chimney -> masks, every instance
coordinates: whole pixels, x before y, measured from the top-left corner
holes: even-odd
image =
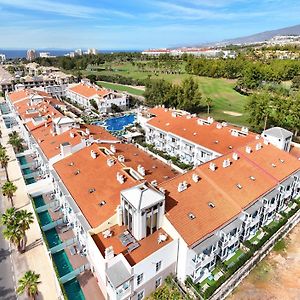
[[[251,147],[250,146],[246,146],[246,150],[245,148],[246,153],[250,154],[252,151]]]
[[[218,123],[217,123],[216,127],[217,129],[221,129],[222,128],[222,124]]]
[[[261,143],[257,143],[259,144],[256,144],[256,149],[257,151],[261,149],[262,148],[262,144]]]
[[[210,170],[215,171],[216,169],[216,164],[211,162],[209,165]]]
[[[124,155],[118,155],[118,161],[122,163],[126,162],[125,161],[125,159]]]
[[[125,178],[124,175],[119,172],[117,172],[117,181],[121,184],[123,184],[125,182]]]
[[[137,169],[138,173],[139,173],[143,176],[145,176],[145,168],[143,166],[139,165],[138,165]]]
[[[87,127],[85,131],[87,135],[90,135],[90,131]]]
[[[233,153],[232,156],[233,160],[238,160],[239,157],[237,153]]]
[[[60,152],[62,153],[60,153],[62,157],[64,157],[68,156],[72,154],[72,147],[69,142],[65,142],[65,143],[60,144]]]
[[[181,192],[187,189],[187,182],[185,181],[181,182],[178,184],[178,192]]]
[[[93,150],[91,150],[90,154],[93,159],[96,159],[97,155],[95,151]]]
[[[75,137],[75,135],[71,130],[70,132],[70,137],[73,138]]]
[[[108,160],[107,158],[107,165],[110,167],[114,165],[115,164],[115,160],[113,158],[109,158]]]
[[[223,168],[225,168],[229,166],[230,166],[230,160],[229,159],[225,159],[223,162]]]
[[[198,182],[200,178],[197,174],[193,173],[192,175],[192,179],[194,182]]]
[[[114,145],[110,145],[110,150],[112,153],[116,153],[116,149]]]

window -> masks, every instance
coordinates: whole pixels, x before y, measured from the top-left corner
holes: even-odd
[[[137,300],[142,300],[144,297],[144,290],[140,292],[137,294]]]
[[[143,272],[141,275],[140,273],[137,277],[137,285],[140,285],[142,283],[143,279]]]
[[[160,261],[156,263],[156,272],[158,272],[161,268],[161,266],[162,262]]]
[[[160,277],[156,279],[155,284],[155,289],[156,289],[161,285],[162,279],[161,277]]]

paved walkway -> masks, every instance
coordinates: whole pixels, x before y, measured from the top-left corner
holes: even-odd
[[[28,250],[23,254],[19,254],[13,246],[12,251],[12,258],[14,263],[16,280],[22,277],[25,272],[29,270],[32,270],[40,274],[41,283],[39,286],[39,294],[36,300],[51,300],[58,299],[58,284],[50,259],[47,253],[47,249],[43,242],[42,236],[40,230],[35,214],[35,221],[31,226],[27,233],[28,240],[27,244]],[[7,145],[8,137],[7,131],[3,122],[0,122],[0,128],[2,132],[2,145],[7,148],[7,152],[11,159],[8,165],[8,171],[10,179],[18,188],[14,200],[15,207],[18,209],[25,209],[34,213],[34,211],[27,193],[26,188],[19,165],[12,148],[8,143]],[[10,204],[4,196],[3,202],[4,208],[10,207]],[[18,298],[21,299],[26,299],[25,295]],[[4,183],[2,179],[0,183]]]

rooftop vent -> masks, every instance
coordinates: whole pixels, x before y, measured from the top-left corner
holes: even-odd
[[[255,139],[258,140],[260,139],[260,135],[256,135]]]
[[[73,138],[75,137],[75,135],[71,130],[70,132],[70,137]]]
[[[93,150],[91,150],[90,154],[93,159],[96,159],[97,155],[95,151]]]
[[[217,170],[216,169],[216,164],[211,162],[209,165],[209,169],[213,171]]]
[[[248,130],[249,131],[247,127],[242,127],[241,130],[242,133],[247,134],[248,134]]]
[[[227,122],[222,122],[222,126],[225,127],[227,126]]]
[[[115,177],[117,177],[117,181],[121,184],[123,184],[125,181],[125,176],[119,172],[117,172],[117,176]]]
[[[172,115],[171,113],[172,117],[176,118],[177,117],[177,113],[176,112],[172,112]]]
[[[217,122],[216,128],[218,129],[222,129],[222,124],[218,123]]]
[[[192,175],[192,179],[194,182],[198,182],[200,178],[197,174],[193,173]]]
[[[213,143],[218,144],[220,142],[217,140]]]
[[[102,200],[104,201],[101,201],[98,205],[101,207],[105,205],[106,203],[106,201]]]
[[[246,153],[250,154],[252,151],[251,147],[250,146],[246,146],[246,150],[245,148]]]
[[[228,148],[231,149],[233,148],[232,145],[229,145]]]
[[[236,186],[238,189],[242,189],[242,185],[238,183],[237,182]]]
[[[193,220],[197,217],[191,212],[187,214],[189,215],[188,216],[190,220]]]
[[[269,145],[269,142],[266,140],[264,140],[264,143],[265,145]]]
[[[110,145],[110,150],[112,153],[116,153],[116,149],[114,145]]]
[[[80,170],[78,168],[74,173],[74,175],[76,175],[80,174]]]
[[[138,164],[137,171],[143,176],[145,176],[145,168],[143,166],[139,165]]]
[[[124,155],[119,155],[118,157],[118,161],[122,163],[126,162],[125,161],[125,159]]]
[[[239,134],[238,131],[233,129],[232,131],[231,129],[231,134],[232,136],[236,136],[236,138]]]
[[[153,180],[152,182],[151,180],[151,185],[155,187],[157,187],[158,183],[157,184],[157,180]]]
[[[210,208],[215,208],[215,204],[213,202],[209,202],[208,205]]]
[[[95,188],[91,188],[87,191],[90,193],[92,193],[96,191],[96,189]]]
[[[233,161],[234,160],[238,160],[239,158],[238,154],[236,152],[232,154]]]
[[[256,144],[256,150],[260,150],[262,148],[262,144],[261,143],[257,143],[259,144]]]
[[[181,192],[187,189],[187,182],[185,181],[181,182],[178,184],[178,192]]]
[[[284,160],[283,159],[279,159],[280,162],[283,163],[284,163]]]
[[[273,168],[277,167],[275,166],[277,165],[273,163],[271,164]]]
[[[229,166],[230,166],[231,163],[229,158],[224,160],[222,166],[223,164],[223,168],[225,168]]]
[[[74,162],[71,162],[67,165],[71,166],[74,166]]]
[[[110,167],[114,165],[115,164],[115,160],[113,158],[109,158],[108,160],[107,158],[107,165]]]
[[[248,177],[253,181],[255,181],[257,179],[253,176]]]
[[[167,240],[168,236],[165,234],[160,233],[157,240],[158,244],[159,244]]]

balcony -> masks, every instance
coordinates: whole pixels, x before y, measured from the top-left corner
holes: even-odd
[[[208,255],[202,254],[201,256],[196,258],[197,259],[192,259],[193,263],[195,269],[197,269],[204,266],[208,264],[212,261],[214,260],[215,256],[216,255],[212,252]]]

